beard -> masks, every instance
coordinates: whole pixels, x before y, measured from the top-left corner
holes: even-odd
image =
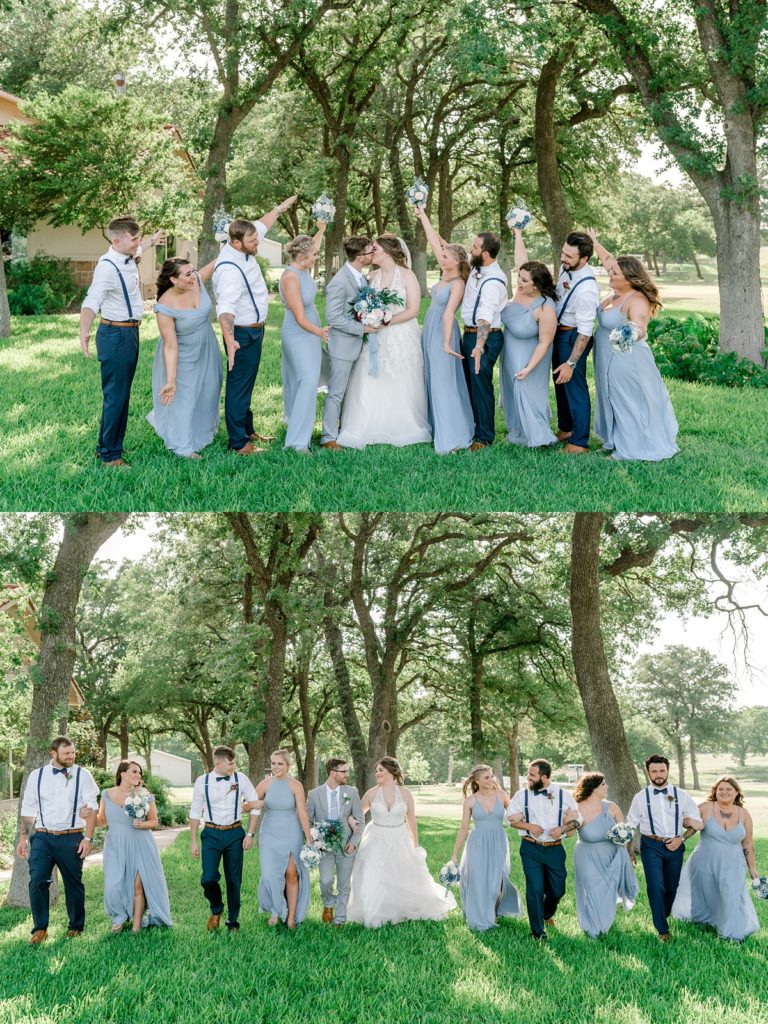
[[[473,255],[470,258],[470,266],[474,269],[482,269],[483,263],[482,254],[477,256]]]
[[[540,779],[535,782],[531,784],[529,788],[535,793],[545,788],[543,783]]]

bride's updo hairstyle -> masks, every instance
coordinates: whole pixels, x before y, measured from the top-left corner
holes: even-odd
[[[478,764],[473,769],[463,784],[462,791],[465,798],[469,795],[476,794],[479,790],[479,776],[488,771],[492,772],[492,768],[486,764]]]
[[[406,255],[401,246],[398,236],[391,233],[385,233],[377,237],[376,242],[393,260],[399,267],[407,268],[407,260]]]
[[[398,761],[394,757],[384,756],[377,763],[393,776],[395,783],[399,785],[404,785],[404,776]]]
[[[315,242],[313,238],[305,234],[300,234],[284,245],[284,251],[286,262],[292,262],[314,251],[315,247]]]

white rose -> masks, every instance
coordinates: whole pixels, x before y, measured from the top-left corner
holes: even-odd
[[[137,818],[141,818],[145,816],[145,811],[143,807],[140,807],[136,809],[135,814]]]

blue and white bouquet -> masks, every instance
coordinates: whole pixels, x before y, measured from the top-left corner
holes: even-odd
[[[413,206],[425,207],[428,199],[429,191],[428,185],[419,177],[415,177],[413,184],[406,189],[406,198],[409,204]]]
[[[316,847],[322,853],[341,852],[344,845],[344,833],[342,822],[337,819],[329,819],[320,823],[317,827],[317,836]]]
[[[615,351],[622,352],[631,352],[633,348],[639,339],[640,335],[639,327],[630,321],[628,321],[611,331],[609,336],[609,340]]]
[[[313,870],[319,866],[322,854],[315,846],[304,844],[299,856],[301,861],[309,870]]]
[[[228,232],[230,223],[234,218],[226,213],[223,207],[218,207],[213,216],[212,231],[216,241],[222,243],[227,242],[229,238]]]
[[[124,808],[127,815],[132,819],[142,821],[146,819],[151,800],[149,792],[144,787],[139,787],[138,789],[132,790],[131,794],[124,800]]]
[[[355,318],[366,326],[377,327],[384,326],[389,323],[392,317],[391,306],[404,306],[403,299],[395,292],[389,289],[377,289],[365,283],[360,288],[352,306]]]
[[[459,865],[453,860],[451,860],[443,865],[438,874],[438,880],[445,888],[447,892],[450,887],[458,885],[460,881],[460,872]]]
[[[755,897],[768,900],[768,877],[761,876],[752,880],[752,887]]]
[[[513,207],[506,213],[506,220],[510,230],[516,229],[523,230],[529,225],[532,220],[532,215],[523,202],[518,199]]]
[[[335,206],[331,198],[323,192],[311,207],[311,215],[314,220],[318,222],[332,223],[335,216]]]
[[[605,838],[617,845],[625,845],[632,837],[634,832],[634,828],[624,821],[614,824],[608,831]]]

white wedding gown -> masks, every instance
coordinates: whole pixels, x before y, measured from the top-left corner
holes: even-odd
[[[365,344],[352,370],[342,404],[341,427],[337,440],[341,447],[362,448],[369,444],[387,444],[399,447],[433,440],[428,420],[424,364],[418,320],[414,319],[380,329],[375,336],[378,343],[378,376],[371,376],[369,345]],[[399,268],[396,268],[391,288],[405,301],[406,295]],[[380,273],[370,279],[373,287],[380,287]],[[403,307],[394,307],[395,313]]]
[[[428,871],[424,851],[415,848],[406,821],[406,804],[398,786],[392,807],[388,810],[380,788],[371,806],[371,820],[366,827],[354,861],[347,919],[370,927],[421,919],[442,920],[457,906],[453,895],[433,880]]]

